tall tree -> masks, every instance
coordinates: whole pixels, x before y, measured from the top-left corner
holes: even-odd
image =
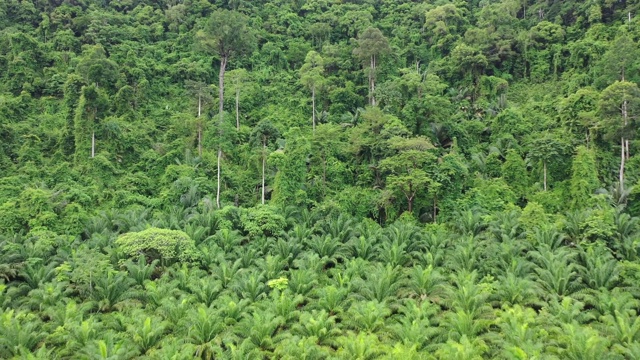
[[[389,140],[389,144],[391,148],[397,151],[397,154],[383,159],[380,163],[381,169],[390,173],[386,180],[387,188],[394,192],[400,192],[405,196],[408,206],[407,208],[408,212],[412,212],[415,198],[418,192],[437,184],[423,168],[429,163],[436,160],[435,156],[428,151],[434,147],[429,140],[423,137],[419,136],[420,137],[408,138],[395,137]]]
[[[535,135],[529,143],[529,156],[533,161],[542,163],[543,167],[543,190],[547,192],[547,171],[549,162],[564,156],[569,146],[562,138],[562,137],[545,131],[544,133]]]
[[[255,45],[255,37],[252,30],[248,27],[249,18],[245,15],[236,11],[231,11],[223,9],[219,9],[212,13],[205,25],[203,29],[197,32],[196,37],[201,47],[207,52],[218,56],[220,62],[219,73],[219,134],[222,138],[223,109],[224,93],[224,79],[226,67],[230,58],[234,56],[239,56],[251,52]],[[219,209],[220,205],[221,171],[222,146],[218,145],[217,168],[217,181],[216,204]]]
[[[93,85],[83,86],[81,90],[81,95],[78,101],[74,119],[74,133],[75,155],[76,161],[89,157],[94,159],[96,146],[96,131],[98,127],[100,119],[104,118],[104,114],[108,107],[109,102],[105,92]],[[85,145],[90,137],[90,154],[86,154],[89,146]]]
[[[599,107],[602,114],[606,119],[612,131],[609,132],[620,138],[621,154],[621,158],[619,174],[619,187],[624,190],[624,179],[625,163],[629,156],[629,145],[628,140],[632,135],[631,126],[637,119],[640,108],[640,90],[637,84],[626,81],[617,81],[602,91]]]
[[[262,120],[254,128],[251,136],[252,144],[261,146],[262,164],[261,200],[261,204],[265,204],[265,174],[267,151],[268,145],[279,137],[280,133],[276,127],[268,120]]]
[[[353,54],[360,60],[362,61],[366,69],[365,72],[368,76],[369,82],[369,93],[370,105],[375,106],[376,102],[374,96],[377,64],[380,57],[390,52],[390,48],[388,40],[378,28],[369,27],[358,35],[357,44],[358,42],[358,47],[353,50]]]
[[[78,65],[77,68],[78,73],[83,76],[88,83],[93,83],[96,87],[113,86],[116,82],[119,75],[118,70],[118,65],[107,57],[105,49],[101,45],[89,46],[83,53],[83,56]]]
[[[240,130],[240,114],[239,110],[240,100],[240,93],[244,82],[248,76],[247,70],[241,68],[239,69],[235,69],[228,72],[227,76],[230,80],[232,93],[234,94],[235,98],[235,106],[236,126],[236,130]]]
[[[202,116],[203,110],[206,105],[212,101],[211,88],[206,84],[202,82],[196,81],[192,81],[188,80],[185,84],[188,90],[193,96],[197,98],[197,140],[198,154],[201,158],[202,154],[202,143],[203,129],[204,123],[202,120]]]
[[[307,53],[304,64],[300,69],[300,81],[311,90],[312,96],[312,127],[315,134],[316,120],[316,92],[323,84],[324,80],[323,76],[324,68],[324,61],[320,54],[312,50]]]
[[[606,80],[615,80],[628,81],[638,74],[638,67],[633,65],[637,62],[640,51],[637,44],[630,38],[628,34],[624,33],[614,40],[608,51],[604,55],[602,59],[603,75]]]

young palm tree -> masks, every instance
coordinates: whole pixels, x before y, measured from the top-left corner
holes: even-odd
[[[376,247],[377,253],[377,258],[383,263],[388,264],[394,267],[398,266],[402,267],[407,265],[411,260],[410,256],[408,252],[406,243],[396,241],[390,242],[383,241],[380,245]]]
[[[519,305],[511,307],[505,307],[498,316],[497,324],[500,326],[501,333],[504,337],[503,344],[503,353],[505,358],[515,359],[520,358],[543,358],[545,339],[543,337],[544,332],[539,331],[536,327],[536,314],[534,310],[530,308],[524,308]]]
[[[135,282],[138,286],[143,286],[145,281],[150,279],[154,272],[159,261],[158,259],[154,259],[151,263],[148,263],[144,255],[142,253],[139,257],[137,262],[133,262],[132,260],[128,260],[124,265],[128,272],[130,276]]]
[[[347,310],[345,318],[343,319],[345,326],[356,331],[360,331],[370,333],[374,333],[383,328],[385,324],[386,318],[392,313],[386,305],[386,304],[375,301],[368,301],[364,302],[354,302],[348,310]]]
[[[484,222],[482,213],[476,210],[467,210],[456,213],[453,218],[456,219],[451,225],[453,229],[457,234],[462,235],[478,236],[487,226]]]
[[[491,307],[488,301],[495,289],[495,284],[483,282],[478,282],[478,273],[474,271],[469,273],[462,272],[452,277],[454,287],[449,289],[445,302],[446,306],[451,309],[464,311],[473,318],[480,318],[491,312]]]
[[[434,341],[441,333],[441,329],[434,325],[436,321],[436,317],[439,311],[439,307],[427,301],[417,301],[409,298],[398,310],[398,314],[392,317],[395,322],[388,327],[392,334],[395,340],[408,346],[413,346],[418,350],[433,350],[435,341]]]
[[[313,337],[307,337],[291,336],[281,341],[277,346],[274,352],[275,358],[285,360],[297,360],[301,359],[308,360],[321,360],[329,358],[330,353],[328,349],[317,344],[317,339]]]
[[[579,266],[573,261],[577,254],[571,251],[567,248],[561,247],[553,251],[544,245],[537,251],[530,253],[537,265],[534,270],[538,277],[538,282],[550,295],[557,296],[565,296],[574,293],[582,288],[578,274]]]
[[[136,356],[137,352],[134,345],[125,339],[118,338],[112,331],[104,333],[101,339],[95,340],[87,344],[79,353],[74,355],[84,359],[97,360],[113,360],[129,358]]]
[[[640,342],[640,318],[635,311],[621,312],[614,310],[614,314],[606,314],[601,319],[603,325],[600,330],[605,334],[609,335],[617,343],[627,346]]]
[[[127,331],[131,336],[139,351],[143,355],[147,354],[150,350],[158,345],[163,337],[167,323],[156,317],[152,318],[141,313],[137,316],[138,318],[134,320],[134,323],[129,325]]]
[[[442,297],[446,292],[446,284],[444,276],[432,265],[425,266],[419,265],[412,268],[409,272],[407,289],[410,296],[421,300],[430,299],[436,302],[441,302]]]
[[[299,242],[293,239],[286,240],[288,235],[286,233],[285,238],[279,239],[275,242],[271,251],[274,254],[284,261],[287,263],[286,269],[290,268],[298,257],[302,252],[303,248],[302,242]]]
[[[365,332],[356,333],[350,333],[338,339],[338,343],[341,345],[337,352],[338,359],[354,359],[371,360],[380,358],[383,354],[387,353],[387,349],[380,342],[376,335]]]
[[[261,312],[255,311],[250,315],[246,314],[244,320],[236,327],[235,332],[238,337],[250,343],[261,350],[264,355],[272,353],[280,340],[282,340],[282,336],[277,336],[277,331],[282,324],[284,320],[275,314],[269,311]]]
[[[493,296],[496,305],[502,304],[508,306],[520,305],[533,306],[540,306],[542,302],[540,297],[544,295],[542,289],[535,281],[531,280],[531,276],[519,276],[516,272],[509,271],[504,275],[500,275],[498,278],[498,283],[495,294]]]
[[[324,259],[327,263],[331,262],[335,263],[343,258],[343,244],[339,238],[331,235],[327,235],[321,236],[314,235],[306,241],[306,246],[315,252],[320,258]]]
[[[304,337],[313,337],[318,345],[335,346],[336,342],[336,338],[342,334],[342,331],[336,325],[336,317],[329,315],[325,310],[317,311],[307,312],[301,313],[300,321],[292,327],[292,333]]]
[[[21,351],[34,351],[40,342],[44,339],[46,335],[42,330],[42,325],[35,315],[26,313],[16,312],[12,309],[0,314],[0,357],[8,359],[21,355]]]
[[[612,359],[614,355],[608,350],[609,344],[609,340],[601,334],[589,327],[582,326],[574,323],[567,323],[557,330],[558,340],[558,346],[552,349],[563,359],[574,360],[589,360]]]
[[[393,267],[390,263],[383,267],[382,265],[377,264],[370,269],[370,270],[362,281],[357,282],[357,289],[358,293],[362,298],[380,303],[392,303],[397,301],[397,294],[399,290],[403,285],[402,268],[398,266]]]
[[[330,285],[325,287],[321,287],[314,289],[313,294],[314,298],[317,298],[316,306],[318,309],[326,311],[330,316],[343,314],[347,301],[348,289],[343,287],[337,287]]]
[[[225,289],[229,288],[234,281],[238,274],[242,269],[242,265],[240,260],[236,260],[235,262],[231,263],[225,260],[223,256],[218,256],[218,265],[211,268],[211,274],[220,282],[221,286]]]
[[[129,278],[124,272],[119,272],[115,273],[109,272],[106,274],[97,274],[95,280],[95,285],[91,293],[91,297],[95,302],[99,311],[108,312],[114,310],[114,306],[125,299],[132,297],[130,290],[133,284],[133,279]]]
[[[462,336],[459,341],[448,340],[436,353],[437,359],[448,360],[480,360],[484,359],[484,355],[489,349],[485,342],[477,338],[471,340],[466,336]]]
[[[346,243],[350,240],[354,233],[353,228],[355,224],[353,220],[345,215],[341,214],[336,217],[328,217],[322,225],[321,228],[321,232],[326,235],[329,235],[333,238],[337,240],[342,244]]]
[[[250,309],[252,305],[250,301],[246,299],[240,300],[233,294],[229,295],[224,295],[219,298],[216,303],[216,306],[219,310],[220,317],[224,319],[224,324],[229,327],[238,324],[243,318],[246,312]]]
[[[375,249],[377,242],[375,237],[372,238],[368,238],[363,235],[358,236],[360,237],[353,237],[349,243],[348,246],[353,257],[360,258],[368,261],[374,258],[375,253]]]
[[[534,241],[535,248],[545,247],[553,251],[559,248],[565,244],[565,238],[564,234],[558,231],[552,226],[543,226],[545,227],[535,229],[533,237]]]
[[[634,297],[634,295],[621,288],[617,288],[610,291],[603,289],[596,294],[591,300],[589,304],[595,308],[600,316],[610,315],[615,316],[615,312],[630,314],[640,307],[640,300]]]
[[[580,247],[579,259],[581,260],[582,266],[579,268],[582,275],[583,282],[593,290],[607,289],[610,290],[619,285],[621,269],[617,260],[615,260],[609,249],[602,244],[595,243],[594,246]]]
[[[210,277],[209,277],[199,279],[199,281],[191,283],[189,287],[190,288],[190,292],[194,298],[194,302],[197,304],[202,304],[207,307],[209,307],[215,302],[222,290],[221,282]]]
[[[312,290],[318,285],[318,273],[311,269],[299,269],[295,270],[291,270],[289,276],[289,288],[296,294],[300,295],[305,296],[309,295]]]
[[[549,327],[552,324],[584,324],[596,318],[591,311],[585,311],[585,304],[566,295],[560,302],[557,298],[552,298],[541,314],[541,318],[546,318],[549,323]]]
[[[183,322],[183,332],[186,336],[188,342],[196,346],[195,356],[205,359],[213,359],[218,347],[216,341],[224,329],[224,323],[220,317],[219,313],[212,309],[201,305],[195,309],[190,310],[188,315]]]
[[[249,300],[255,302],[267,296],[267,291],[266,280],[263,273],[259,273],[255,270],[251,271],[241,272],[238,277],[236,277],[231,287],[240,298]]]

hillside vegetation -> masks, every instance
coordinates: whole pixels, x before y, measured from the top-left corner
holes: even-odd
[[[463,0],[303,0],[259,1],[233,0],[0,0],[0,358],[33,359],[526,359],[640,359],[640,143],[636,139],[640,117],[640,4],[634,1]]]

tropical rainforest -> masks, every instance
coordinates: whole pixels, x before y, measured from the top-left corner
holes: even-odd
[[[0,0],[0,358],[9,359],[569,359],[640,359],[640,143],[636,139],[640,117],[640,3],[628,0]]]

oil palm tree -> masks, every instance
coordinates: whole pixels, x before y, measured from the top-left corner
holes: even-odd
[[[46,335],[42,330],[42,325],[35,315],[26,313],[18,312],[12,309],[0,314],[0,356],[8,359],[20,355],[24,351],[34,351],[40,342],[44,339]]]
[[[336,325],[336,317],[331,315],[324,310],[316,311],[315,310],[311,312],[305,312],[301,314],[299,322],[292,327],[292,333],[303,337],[314,338],[318,345],[335,346],[337,337],[341,335],[342,333],[341,329]]]
[[[183,322],[183,332],[188,342],[196,346],[194,356],[205,359],[213,359],[215,354],[218,349],[218,338],[224,329],[224,323],[220,317],[219,313],[213,309],[201,305],[196,308],[189,311]]]

